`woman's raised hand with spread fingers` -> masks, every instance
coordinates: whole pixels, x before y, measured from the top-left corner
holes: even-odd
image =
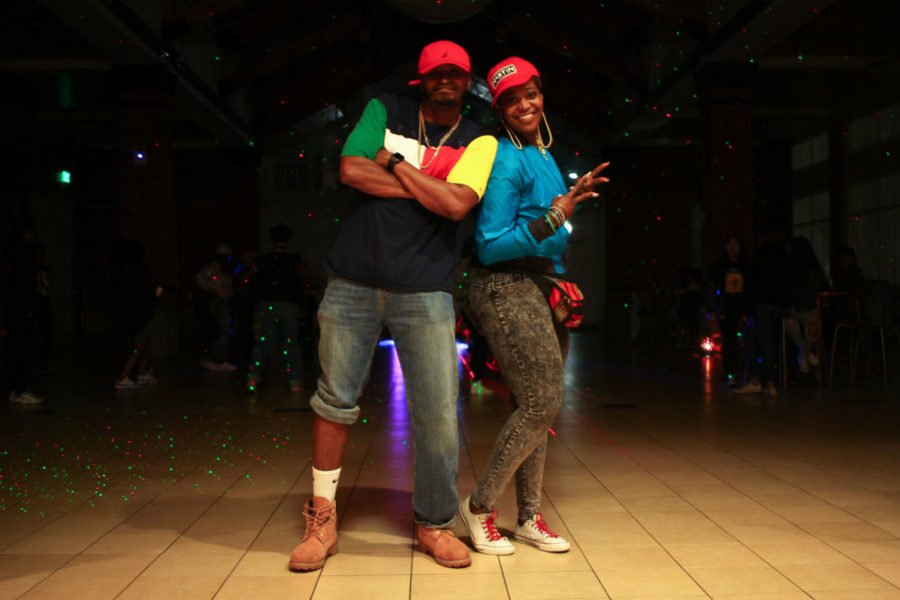
[[[609,178],[600,175],[609,166],[610,162],[604,162],[589,172],[579,178],[566,194],[557,197],[552,204],[562,209],[568,219],[574,212],[577,205],[591,198],[595,198],[599,195],[593,190],[601,183],[609,182]]]

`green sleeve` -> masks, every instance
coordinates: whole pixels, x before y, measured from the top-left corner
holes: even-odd
[[[348,137],[344,145],[341,156],[358,156],[373,159],[380,148],[384,146],[387,113],[384,104],[376,98],[369,101],[360,119]]]

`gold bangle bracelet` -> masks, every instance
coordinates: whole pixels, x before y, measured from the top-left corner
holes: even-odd
[[[554,213],[557,217],[560,222],[560,227],[567,219],[565,213],[562,209],[557,206],[552,205],[549,210]]]

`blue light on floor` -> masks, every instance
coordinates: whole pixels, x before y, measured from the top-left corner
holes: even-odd
[[[380,347],[393,347],[396,345],[392,339],[387,339],[379,342],[378,345]],[[469,347],[468,343],[457,341],[456,344],[458,353],[467,350]]]

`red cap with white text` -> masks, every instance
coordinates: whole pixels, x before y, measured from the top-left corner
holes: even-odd
[[[489,71],[487,79],[489,90],[493,98],[492,107],[503,92],[511,87],[526,83],[533,77],[540,77],[539,73],[533,64],[522,58],[518,57],[510,57],[499,62]]]

